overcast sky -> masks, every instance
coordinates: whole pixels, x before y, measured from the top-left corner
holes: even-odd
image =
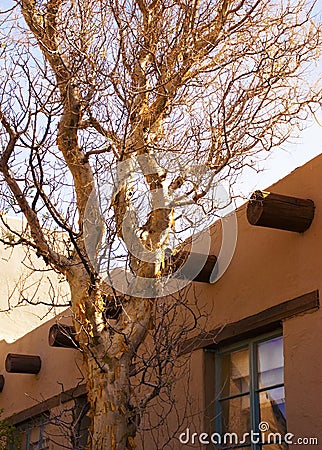
[[[262,160],[255,165],[262,170],[258,173],[250,169],[246,169],[240,178],[238,184],[235,189],[235,194],[241,194],[247,198],[255,189],[264,189],[285,176],[298,167],[322,153],[322,110],[318,116],[319,124],[315,121],[308,126],[305,130],[301,132],[299,137],[286,144],[281,148],[277,148],[267,155],[263,154]]]

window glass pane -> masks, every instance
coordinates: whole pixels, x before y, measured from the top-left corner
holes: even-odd
[[[281,388],[273,389],[261,392],[259,395],[260,403],[260,418],[261,422],[266,421],[269,426],[269,430],[265,433],[274,433],[278,432],[284,437],[287,431],[286,428],[285,400],[284,389],[282,386]]]
[[[258,384],[260,389],[262,388],[284,383],[283,368],[284,364],[283,353],[283,337],[278,337],[258,344],[257,348],[258,354]]]
[[[288,450],[288,445],[282,442],[287,431],[286,426],[284,379],[283,337],[276,337],[264,341],[255,339],[238,350],[221,353],[218,360],[220,364],[220,378],[217,392],[218,406],[218,430],[223,438],[226,432],[236,434],[241,440],[245,433],[250,433],[250,429],[259,430],[257,420],[269,423],[269,430],[262,434],[263,444],[256,444],[256,449],[267,450]],[[249,448],[250,437],[245,443],[222,442],[221,449],[242,448]],[[255,359],[250,361],[250,357]],[[250,389],[254,390],[250,394]],[[278,388],[273,386],[280,385]],[[277,437],[277,441],[273,440]]]
[[[221,369],[222,389],[219,394],[221,398],[228,397],[240,394],[249,392],[249,355],[248,348],[236,351],[221,356]]]
[[[244,433],[249,433],[251,428],[250,419],[250,398],[248,394],[243,396],[228,400],[223,400],[220,402],[221,410],[221,430],[222,434],[229,433],[237,433],[238,436],[243,436]]]

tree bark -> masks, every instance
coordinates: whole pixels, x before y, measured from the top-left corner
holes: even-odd
[[[84,355],[84,363],[87,373],[87,387],[91,424],[88,446],[88,450],[132,450],[135,446],[134,441],[137,425],[137,413],[131,404],[130,365],[133,356],[144,339],[150,325],[151,309],[151,303],[150,299],[132,298],[130,303],[124,306],[126,313],[120,315],[117,324],[117,333],[105,322],[102,313],[104,306],[103,300],[104,296],[103,287],[90,290],[91,284],[89,278],[84,270],[77,269],[69,279],[72,297],[72,307],[74,314],[74,324],[76,331],[76,336]]]
[[[125,355],[119,359],[115,358],[110,358],[102,348],[102,352],[96,352],[97,356],[103,361],[108,361],[106,372],[99,369],[94,358],[88,358],[88,367],[89,371],[88,380],[88,397],[90,404],[90,416],[92,420],[92,427],[90,431],[91,439],[88,449],[95,450],[109,449],[114,450],[130,450],[135,448],[134,439],[136,431],[136,417],[130,406],[129,360]]]

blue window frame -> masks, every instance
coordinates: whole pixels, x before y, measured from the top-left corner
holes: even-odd
[[[24,443],[23,450],[49,450],[49,439],[44,435],[45,427],[48,422],[48,415],[41,415],[32,418],[24,423],[17,425],[17,430],[22,434]]]
[[[284,388],[284,371],[283,338],[280,331],[247,340],[237,344],[220,348],[215,354],[216,368],[216,436],[218,433],[217,447],[222,449],[241,448],[255,450],[287,450],[288,446],[283,439],[287,432],[286,425],[285,397]]]

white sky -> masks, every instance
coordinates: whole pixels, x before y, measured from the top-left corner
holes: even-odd
[[[256,171],[249,168],[244,169],[243,173],[240,178],[238,183],[235,187],[234,192],[248,198],[253,191],[257,189],[264,189],[285,176],[298,167],[322,153],[322,112],[320,112],[318,119],[320,124],[315,121],[308,126],[305,130],[301,132],[299,137],[286,144],[281,148],[277,148],[269,153],[263,155],[262,161],[257,162],[256,165],[261,171],[257,173]]]
[[[318,155],[322,153],[322,104],[320,110],[317,114],[316,119],[312,119],[306,123],[306,128],[302,131],[297,139],[294,138],[282,148],[276,148],[269,154],[264,155],[265,160],[256,165],[263,170],[258,173],[250,169],[245,169],[234,191],[237,195],[241,195],[248,198],[253,191],[257,189],[264,189],[284,177],[295,169],[301,166]],[[316,62],[311,74],[313,78],[316,74],[322,81],[322,51],[320,51],[320,60]],[[316,17],[316,21],[321,23],[322,19],[322,0],[317,0],[314,10]]]

